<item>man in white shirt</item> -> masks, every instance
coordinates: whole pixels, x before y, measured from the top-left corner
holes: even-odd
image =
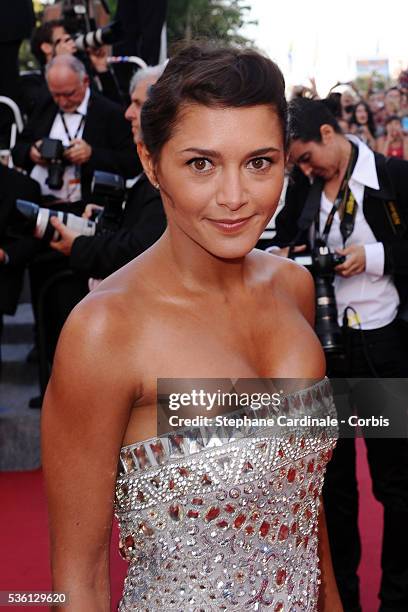
[[[346,259],[334,268],[334,293],[338,311],[338,325],[343,326],[346,373],[340,370],[328,353],[329,374],[333,376],[372,377],[408,377],[408,349],[396,316],[407,298],[408,278],[408,242],[407,223],[408,189],[408,163],[374,154],[364,143],[342,133],[336,121],[323,102],[297,98],[289,104],[289,159],[295,166],[290,178],[284,206],[276,221],[277,233],[272,242],[272,251],[287,257],[289,250],[300,253],[323,243]],[[384,532],[382,556],[381,612],[408,610],[408,529],[408,440],[402,436],[397,439],[365,438],[375,497],[384,505]],[[324,500],[335,572],[345,612],[356,612],[360,610],[357,570],[360,558],[360,544],[358,528],[358,494],[355,470],[355,445],[353,439],[341,438],[328,469],[324,493]],[[368,414],[373,407],[365,399],[358,408]]]
[[[89,79],[84,64],[72,55],[58,55],[47,64],[46,75],[50,96],[40,100],[36,109],[19,138],[13,151],[13,159],[16,166],[23,168],[36,180],[40,183],[43,195],[50,200],[61,202],[75,203],[81,200],[89,203],[91,195],[91,184],[94,171],[99,170],[120,174],[125,178],[134,178],[142,169],[132,140],[130,126],[124,117],[122,108],[89,88]],[[67,147],[63,153],[64,170],[62,187],[54,189],[47,183],[49,164],[41,154],[41,144],[44,138],[51,138],[59,140]],[[78,213],[82,212],[79,207],[69,206],[72,212]]]
[[[57,58],[49,64],[46,73],[48,88],[59,109],[52,124],[48,138],[60,140],[66,148],[64,152],[64,164],[63,183],[61,189],[51,189],[47,182],[49,165],[41,153],[42,138],[32,145],[29,154],[31,161],[35,164],[30,177],[40,183],[42,195],[52,195],[56,200],[75,202],[81,200],[80,166],[89,161],[92,151],[91,145],[83,139],[84,124],[90,97],[89,78],[82,63],[71,56],[64,55]]]

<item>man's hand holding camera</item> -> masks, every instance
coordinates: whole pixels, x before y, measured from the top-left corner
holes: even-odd
[[[77,138],[72,140],[69,146],[64,150],[64,158],[70,163],[76,165],[81,165],[88,162],[92,154],[92,147],[84,140],[80,138]],[[29,155],[33,163],[38,165],[45,166],[48,164],[48,160],[42,156],[41,150],[42,140],[37,140],[31,147]]]
[[[64,223],[55,217],[50,218],[50,222],[60,235],[59,239],[55,241],[50,241],[50,246],[57,251],[65,255],[65,256],[69,256],[71,252],[73,243],[76,238],[81,235],[80,233],[67,227]]]
[[[31,146],[29,156],[33,163],[39,165],[44,166],[48,163],[47,162],[42,156],[40,147],[41,149],[42,140],[38,140]]]
[[[353,244],[343,249],[336,249],[336,253],[346,257],[346,260],[341,264],[337,265],[334,269],[337,274],[345,278],[353,276],[364,272],[366,265],[366,260],[365,249],[363,245],[357,245]],[[288,257],[290,248],[289,246],[280,248],[273,247],[270,251],[272,254],[284,257]],[[306,244],[293,247],[291,252],[294,254],[305,252],[307,248]]]
[[[82,217],[86,219],[94,220],[97,215],[103,211],[103,207],[97,204],[92,203],[88,203],[90,204],[87,204],[83,213],[82,212]]]
[[[64,55],[68,54],[73,55],[77,52],[76,46],[73,38],[68,34],[66,34],[61,38],[55,41],[54,46],[54,55]]]
[[[51,217],[50,222],[60,235],[59,239],[50,242],[50,246],[68,257],[71,253],[73,243],[78,236],[82,235],[80,232],[73,230],[61,221],[55,217]],[[103,207],[96,204],[91,203],[86,205],[86,207],[82,215],[83,218],[87,219],[91,219],[98,213],[103,210]]]
[[[364,272],[366,265],[366,260],[365,249],[363,245],[358,245],[354,244],[342,249],[336,249],[337,253],[346,257],[345,262],[335,267],[336,273],[343,277],[350,277]]]
[[[92,154],[92,147],[84,140],[80,138],[77,138],[71,141],[69,148],[66,149],[64,153],[64,157],[71,163],[75,165],[81,165],[88,162]]]

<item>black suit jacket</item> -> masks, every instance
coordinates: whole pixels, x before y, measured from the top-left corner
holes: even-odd
[[[32,0],[8,0],[2,3],[2,12],[0,22],[0,42],[7,42],[17,40],[21,40],[30,37],[31,31],[34,26],[35,21]]]
[[[120,107],[99,94],[92,92],[90,98],[82,138],[92,146],[92,154],[90,160],[81,166],[81,177],[82,199],[87,202],[91,201],[91,184],[94,170],[101,170],[119,174],[126,178],[132,178],[141,172],[141,166],[133,140],[129,123],[124,117],[123,111]],[[13,159],[16,166],[25,169],[28,173],[32,170],[33,164],[29,156],[31,146],[39,139],[48,136],[59,108],[48,94],[39,103],[13,149]]]
[[[93,278],[104,278],[114,272],[150,247],[162,234],[166,226],[166,220],[159,192],[153,188],[144,173],[128,194],[121,228],[116,233],[105,233],[90,237],[81,236],[74,240],[70,258],[70,265],[76,270]]]
[[[366,187],[364,192],[363,211],[365,218],[378,241],[383,243],[385,256],[384,273],[393,275],[396,286],[400,294],[401,302],[405,301],[408,295],[408,161],[391,158],[386,158],[380,154],[375,154],[375,162],[380,189],[376,190]],[[309,181],[297,167],[290,177],[284,205],[276,220],[276,235],[270,243],[282,247],[291,244],[298,234],[297,222],[300,216],[310,188]],[[396,232],[396,228],[391,220],[387,205],[390,200],[396,203],[401,222],[400,230]],[[304,232],[296,239],[296,244],[309,244],[309,232]]]
[[[40,190],[37,183],[23,174],[13,169],[9,169],[0,163],[0,239],[4,236],[10,221],[10,217],[15,209],[15,200],[18,198],[28,200],[37,203],[40,201]]]
[[[18,198],[39,203],[41,196],[39,187],[37,183],[28,177],[14,170],[9,169],[0,164],[0,246],[13,258],[12,252],[16,245],[17,241],[8,237],[6,233],[9,223],[15,209],[15,200]],[[0,313],[14,314],[21,289],[23,277],[23,269],[18,264],[6,265],[0,265]],[[37,247],[38,241],[33,238],[27,238],[27,248],[35,252]]]

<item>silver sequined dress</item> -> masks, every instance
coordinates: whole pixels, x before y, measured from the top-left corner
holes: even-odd
[[[325,468],[335,444],[337,429],[333,422],[327,427],[316,427],[314,422],[309,425],[286,427],[284,436],[277,436],[275,428],[247,429],[230,437],[226,430],[206,434],[201,430],[192,430],[189,437],[164,436],[122,448],[116,491],[116,513],[120,526],[120,552],[130,562],[119,611],[137,611],[176,610],[181,612],[258,610],[298,612],[316,610],[319,584],[317,528],[320,496],[323,484]],[[280,413],[293,417],[308,416],[313,419],[336,416],[329,382],[325,379],[312,387],[286,396],[280,406]]]

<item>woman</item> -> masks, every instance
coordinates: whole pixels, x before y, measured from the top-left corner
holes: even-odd
[[[402,121],[400,117],[396,115],[392,115],[386,119],[385,126],[385,135],[381,136],[377,139],[377,151],[388,157],[394,157],[401,159],[408,160],[408,137],[404,133],[402,125]]]
[[[108,553],[114,502],[121,529],[121,551],[131,561],[119,610],[215,610],[267,609],[288,610],[296,604],[315,611],[319,594],[324,611],[342,610],[332,572],[324,520],[321,515],[318,568],[317,541],[319,501],[324,471],[334,440],[324,432],[315,437],[308,429],[300,435],[294,431],[284,443],[266,431],[247,436],[243,430],[228,440],[212,431],[211,444],[198,433],[157,439],[156,379],[224,379],[289,378],[318,380],[312,387],[284,397],[282,409],[319,414],[333,408],[324,378],[324,356],[311,326],[314,316],[313,281],[306,271],[294,263],[253,249],[276,207],[284,181],[286,108],[283,77],[275,64],[253,51],[199,49],[191,46],[171,60],[142,110],[142,140],[138,148],[146,174],[161,193],[169,228],[152,248],[105,281],[81,303],[68,320],[61,337],[46,397],[43,418],[43,455],[50,510],[54,589],[70,592],[69,610],[104,611],[109,609]],[[322,584],[318,595],[319,571]]]
[[[375,136],[375,126],[372,113],[367,103],[362,100],[355,105],[351,119],[351,133],[355,134],[373,150],[375,150],[376,141]]]

